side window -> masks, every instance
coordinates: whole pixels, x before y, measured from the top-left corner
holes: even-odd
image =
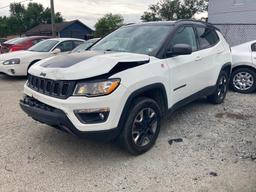
[[[83,43],[82,41],[73,41],[73,48],[75,48]]]
[[[198,27],[196,28],[199,40],[200,48],[203,49],[208,48],[212,46],[213,46],[219,42],[219,38],[215,30],[208,28],[202,27]]]
[[[71,41],[65,41],[61,43],[55,48],[59,48],[61,51],[62,52],[67,52],[73,50],[73,42]]]
[[[253,43],[251,47],[253,52],[256,52],[256,43],[254,43],[254,45]]]
[[[197,49],[197,45],[196,38],[193,27],[182,27],[178,29],[172,40],[172,44],[171,45],[173,46],[177,44],[187,44],[191,46],[193,51],[196,51]]]

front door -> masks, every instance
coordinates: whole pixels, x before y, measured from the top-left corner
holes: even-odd
[[[200,52],[198,51],[198,47],[197,43],[196,36],[193,26],[183,26],[178,29],[176,33],[171,40],[171,45],[170,49],[177,44],[186,44],[191,46],[193,51],[192,55],[186,55],[174,56],[170,58],[166,59],[166,61],[169,67],[170,84],[171,94],[172,102],[171,100],[172,105],[186,98],[194,93],[198,91],[199,87],[196,83],[198,81],[197,77],[200,72],[200,66],[198,66],[198,62],[200,62],[201,58]]]

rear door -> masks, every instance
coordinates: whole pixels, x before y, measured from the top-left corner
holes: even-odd
[[[251,48],[252,50],[252,61],[255,66],[256,64],[256,43],[252,44]]]
[[[197,74],[198,76],[196,83],[201,90],[210,86],[212,86],[216,84],[217,77],[219,73],[219,66],[225,64],[222,62],[224,62],[223,58],[224,48],[220,42],[219,36],[217,34],[215,30],[215,29],[202,26],[196,26],[195,29],[196,27],[197,36],[199,44],[200,60],[198,61],[197,66],[200,67],[200,73]]]

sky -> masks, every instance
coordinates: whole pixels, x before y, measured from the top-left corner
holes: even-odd
[[[126,23],[136,22],[140,22],[140,17],[143,13],[143,12],[147,10],[149,5],[154,4],[159,0],[54,0],[55,4],[55,12],[61,12],[65,19],[68,20],[79,19],[87,25],[93,28],[98,19],[107,13],[120,14],[124,17]],[[7,8],[1,8],[9,5],[11,2],[19,2],[23,0],[0,0],[0,16],[8,15],[9,9]],[[45,7],[50,7],[50,0],[33,0],[32,2],[42,3]],[[22,3],[25,5],[29,3],[29,1]]]

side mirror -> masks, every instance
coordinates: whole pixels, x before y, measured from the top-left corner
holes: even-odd
[[[61,54],[61,50],[58,48],[55,49],[51,52],[55,55],[59,54],[60,52]]]
[[[192,52],[192,47],[190,45],[186,44],[177,44],[173,46],[172,49],[173,50],[168,51],[166,55],[167,55],[167,57],[182,55],[190,55]]]

